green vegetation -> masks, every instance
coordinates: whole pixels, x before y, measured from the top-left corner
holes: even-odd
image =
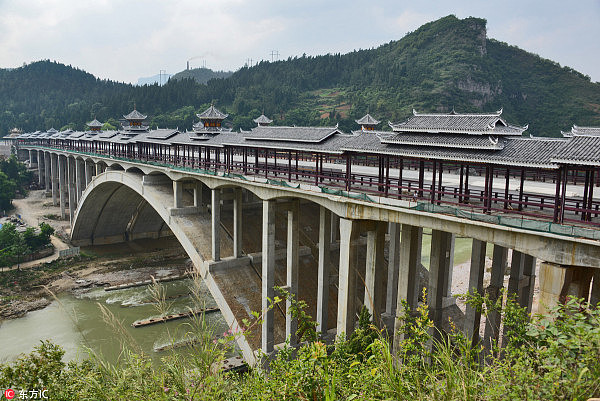
[[[201,84],[205,84],[212,79],[222,78],[226,78],[233,74],[232,72],[218,71],[213,71],[209,69],[205,68],[193,68],[191,69],[182,71],[173,75],[171,79],[175,80],[190,79],[194,79],[197,83]]]
[[[37,62],[12,70],[0,70],[0,133],[16,126],[28,131],[62,127],[85,128],[85,123],[96,117],[107,124],[106,129],[119,126],[117,119],[137,105],[138,110],[150,114],[150,126],[190,129],[196,114],[213,102],[223,111],[231,114],[230,120],[234,129],[254,127],[252,120],[263,112],[280,125],[339,125],[345,132],[357,128],[354,120],[369,112],[381,120],[399,121],[409,116],[413,108],[419,111],[449,111],[453,108],[462,112],[493,111],[503,108],[507,121],[518,124],[529,124],[529,133],[541,136],[557,136],[573,124],[600,125],[600,85],[573,69],[486,37],[486,20],[476,18],[460,19],[448,16],[422,26],[403,38],[372,49],[312,57],[302,56],[276,62],[264,61],[252,67],[243,67],[228,77],[211,79],[201,85],[191,78],[178,78],[186,75],[184,70],[163,86],[153,85],[140,87],[98,79],[85,72],[50,61]],[[380,128],[388,129],[384,122]]]
[[[12,208],[11,200],[15,198],[17,192],[26,195],[27,187],[31,182],[33,177],[32,173],[27,170],[24,164],[18,161],[14,155],[9,156],[11,157],[0,159],[0,210],[7,211]]]
[[[183,354],[171,354],[154,366],[126,335],[120,322],[104,309],[105,321],[113,326],[122,342],[122,356],[117,364],[109,364],[96,354],[87,360],[65,364],[62,360],[63,352],[58,346],[43,341],[30,355],[24,355],[12,364],[0,365],[0,382],[14,389],[47,389],[47,395],[54,400],[90,399],[99,400],[401,400],[497,400],[516,399],[539,400],[585,400],[600,394],[600,309],[573,298],[554,309],[549,316],[529,318],[510,298],[503,308],[490,303],[489,298],[469,295],[466,301],[486,313],[495,309],[502,314],[505,324],[503,347],[496,344],[486,353],[480,345],[473,346],[457,329],[437,340],[426,305],[419,306],[416,314],[411,314],[405,304],[400,331],[403,336],[395,355],[391,354],[389,341],[371,323],[369,314],[363,309],[357,330],[347,339],[328,347],[319,341],[312,321],[303,311],[304,304],[291,299],[294,313],[299,319],[299,337],[305,341],[297,351],[285,346],[268,365],[268,369],[251,369],[246,373],[221,373],[213,367],[223,359],[237,335],[247,335],[261,323],[259,315],[244,334],[227,332],[218,341],[203,317],[191,320],[188,334],[198,341]],[[153,293],[161,309],[166,308],[164,294],[157,285]],[[283,302],[284,298],[275,297],[274,303]]]
[[[36,252],[50,245],[51,241],[50,237],[54,232],[54,228],[44,222],[39,225],[39,234],[33,227],[29,227],[22,231],[18,231],[15,225],[11,223],[4,223],[0,229],[0,266],[10,266],[22,262],[24,257],[28,255]]]

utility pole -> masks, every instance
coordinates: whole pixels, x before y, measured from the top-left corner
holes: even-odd
[[[278,50],[272,50],[270,54],[271,56],[271,61],[273,62],[275,57],[278,62],[279,54]]]

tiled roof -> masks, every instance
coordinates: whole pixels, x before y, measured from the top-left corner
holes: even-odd
[[[132,112],[127,115],[123,115],[126,120],[144,120],[148,117],[147,116],[142,114],[138,111],[135,108]]]
[[[259,140],[246,141],[243,137],[232,138],[223,142],[224,145],[233,146],[240,146],[263,149],[275,149],[326,153],[339,154],[343,153],[341,149],[347,142],[351,135],[341,134],[337,134],[328,137],[322,141],[318,142],[287,141],[283,142],[279,141]]]
[[[600,166],[600,136],[592,135],[576,135],[566,141],[562,147],[558,150],[552,160],[559,163],[583,165]]]
[[[197,116],[201,119],[219,119],[223,120],[223,119],[227,118],[228,114],[223,113],[217,109],[212,105],[210,107],[201,113],[197,114]]]
[[[95,119],[88,123],[87,122],[87,126],[90,127],[101,127],[104,125],[96,119]]]
[[[404,145],[394,145],[381,143],[376,135],[361,133],[351,138],[342,148],[343,151],[366,153],[386,154],[407,157],[416,157],[479,163],[489,163],[503,165],[538,167],[542,168],[556,168],[557,166],[552,160],[558,149],[566,142],[562,139],[546,139],[542,140],[526,138],[507,139],[504,148],[499,150],[454,149]]]
[[[273,122],[274,121],[270,119],[263,114],[260,114],[262,115],[255,119],[253,121],[258,124],[269,124]]]
[[[279,141],[306,142],[311,143],[317,143],[322,141],[335,133],[341,133],[337,127],[291,127],[269,126],[260,126],[254,128],[250,131],[245,133],[245,139],[250,140]]]
[[[354,121],[358,124],[361,125],[376,125],[380,123],[380,121],[375,119],[368,113],[360,119]]]
[[[376,134],[380,137],[382,143],[404,145],[429,146],[450,148],[473,149],[478,149],[499,150],[504,148],[504,140],[490,136],[481,136],[454,134],[429,134],[425,135],[416,133],[392,133],[394,134],[380,132]]]
[[[157,129],[155,130],[149,131],[147,135],[145,137],[152,139],[166,140],[174,136],[180,132],[178,130],[166,129]]]
[[[517,127],[508,124],[500,117],[502,110],[495,113],[483,114],[461,114],[453,112],[441,114],[423,114],[413,111],[413,116],[404,122],[390,125],[394,131],[401,132],[442,133],[461,133],[479,135],[489,134],[506,136],[507,135],[521,135],[528,127]]]

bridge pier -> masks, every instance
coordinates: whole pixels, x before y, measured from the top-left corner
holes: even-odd
[[[212,189],[211,194],[211,223],[212,221],[211,230],[211,243],[212,257],[213,261],[218,261],[221,259],[220,250],[220,238],[221,222],[220,213],[221,193],[221,189]]]
[[[394,329],[393,352],[397,353],[403,337],[399,332],[402,325],[402,316],[398,310],[401,306],[404,300],[413,311],[417,307],[419,282],[418,277],[418,267],[421,263],[422,241],[423,230],[422,227],[402,224],[401,231],[401,238],[399,254],[399,260],[396,308],[392,313],[394,319]]]
[[[81,197],[81,195],[85,187],[84,180],[84,172],[82,175],[83,169],[83,164],[81,159],[74,159],[75,179],[75,185],[76,191],[75,195],[76,195],[75,199],[78,204]]]
[[[428,289],[427,296],[428,304],[431,317],[436,329],[433,336],[437,338],[438,332],[442,330],[442,312],[444,308],[454,302],[454,298],[451,297],[451,291],[454,251],[455,235],[450,233],[438,230],[432,230],[431,248]]]
[[[274,349],[274,311],[270,304],[269,300],[273,301],[274,295],[275,257],[275,200],[263,200],[262,233],[262,278],[261,283],[262,291],[262,314],[263,321],[262,326],[261,347],[264,353],[271,353]],[[215,197],[215,190],[213,190],[213,205]]]
[[[589,297],[592,277],[599,277],[598,269],[588,267],[570,266],[560,265],[546,262],[542,262],[540,266],[540,272],[539,276],[540,282],[539,305],[538,312],[542,314],[548,313],[551,309],[559,303],[565,302],[567,296],[572,296],[585,299],[587,301]],[[598,285],[595,284],[593,289],[595,299],[598,297]]]
[[[45,152],[43,153],[44,159],[44,187],[46,191],[46,196],[50,195],[51,193],[51,156],[49,152]]]
[[[287,213],[287,258],[286,281],[287,290],[296,300],[298,295],[299,251],[299,200],[293,200]],[[289,339],[290,345],[295,346],[297,343],[296,333],[298,324],[297,319],[292,317],[291,310],[291,303],[289,299],[286,302],[286,339]],[[240,194],[240,210],[241,208],[241,191]]]
[[[179,181],[173,181],[172,186],[173,184],[173,208],[179,209],[178,208],[183,208],[183,182]]]
[[[68,182],[68,201],[70,220],[71,226],[73,223],[77,200],[76,187],[76,179],[75,174],[76,172],[75,159],[71,157],[67,157],[67,168],[68,172],[67,176]]]
[[[339,222],[340,234],[339,276],[338,293],[337,324],[337,331],[336,335],[339,340],[344,334],[347,339],[354,331],[356,311],[356,290],[357,258],[356,241],[359,234],[358,225],[356,221],[344,218],[340,218]]]
[[[330,250],[332,231],[332,215],[331,211],[320,205],[319,236],[318,276],[317,299],[317,331],[326,334],[328,330],[329,292],[330,282],[330,265],[331,261]]]
[[[93,164],[88,162],[89,161],[85,161],[85,183],[86,183],[85,187],[87,188],[88,184],[89,185],[93,178],[95,174],[95,169]]]
[[[384,321],[385,326],[389,328],[393,328],[393,320],[396,314],[398,290],[398,275],[400,259],[400,243],[401,225],[397,223],[389,223],[388,228],[389,235],[388,256],[387,285],[385,311],[382,317]]]
[[[66,175],[67,171],[66,166],[66,156],[59,155],[57,156],[58,162],[58,176],[59,183],[58,187],[61,216],[62,219],[66,219],[66,199],[65,192],[67,179],[66,181]]]
[[[38,183],[41,188],[45,182],[44,177],[44,171],[45,173],[44,164],[44,160],[41,149],[36,152],[37,153],[37,157],[38,177]]]
[[[373,222],[374,226],[367,233],[366,265],[365,276],[365,290],[363,303],[372,315],[373,323],[378,327],[382,327],[382,319],[381,312],[383,308],[383,294],[384,255],[385,235],[387,228],[387,222]]]
[[[238,258],[242,256],[242,192],[241,188],[234,188],[233,209],[233,257]],[[197,190],[194,192],[198,192]],[[297,219],[297,212],[296,217]]]
[[[484,295],[483,286],[483,282],[485,267],[485,263],[487,243],[476,239],[473,240],[471,255],[471,261],[468,292]],[[479,333],[481,317],[481,312],[476,310],[475,308],[468,304],[466,306],[464,325],[464,331],[466,338],[474,344],[479,342]]]
[[[495,303],[500,295],[500,291],[503,287],[504,274],[507,267],[508,248],[494,244],[490,284],[487,289],[487,293],[488,293],[493,304]],[[499,311],[489,311],[486,320],[484,335],[484,346],[489,353],[492,349],[493,341],[497,342],[499,340],[500,322],[501,317]]]

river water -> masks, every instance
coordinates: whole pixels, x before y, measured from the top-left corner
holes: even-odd
[[[156,304],[148,303],[153,298],[149,286],[106,292],[101,287],[80,295],[62,294],[50,305],[44,309],[31,312],[22,318],[2,322],[0,328],[0,363],[13,362],[21,353],[28,353],[42,340],[49,340],[61,346],[66,351],[64,360],[83,359],[89,355],[85,349],[89,349],[111,363],[116,362],[121,350],[120,343],[124,336],[104,321],[100,304],[110,311],[143,352],[151,356],[156,362],[169,351],[156,352],[155,348],[171,344],[182,339],[189,330],[190,318],[137,328],[130,326],[135,321],[160,315]],[[161,284],[166,297],[174,297],[167,301],[169,314],[185,312],[191,308],[196,309],[194,297],[188,295],[193,281],[188,279]],[[227,325],[219,312],[206,314],[206,319],[217,336],[227,330]],[[202,306],[211,307],[216,306],[206,287],[201,282],[198,286]],[[177,352],[185,352],[185,348],[179,348]]]

